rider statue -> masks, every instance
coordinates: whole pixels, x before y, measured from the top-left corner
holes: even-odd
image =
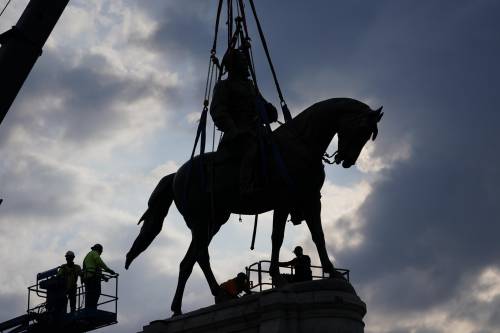
[[[257,108],[257,98],[261,100],[270,123],[277,121],[277,111],[275,107],[261,96],[250,78],[249,68],[250,63],[243,49],[228,49],[223,58],[222,65],[227,71],[228,75],[226,79],[218,81],[214,87],[213,97],[210,107],[210,113],[217,128],[224,133],[218,148],[219,158],[235,158],[241,162],[240,173],[240,193],[249,195],[255,188],[256,184],[252,184],[252,172],[258,146],[258,136],[263,126],[263,120]]]

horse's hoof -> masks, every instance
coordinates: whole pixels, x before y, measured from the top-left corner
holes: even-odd
[[[130,252],[126,254],[125,268],[127,271],[130,266],[133,260],[133,258],[131,258]]]
[[[346,277],[336,270],[334,268],[333,271],[329,273],[329,279],[342,279],[347,281]]]
[[[180,311],[174,311],[171,317],[172,318],[182,315],[182,312]]]

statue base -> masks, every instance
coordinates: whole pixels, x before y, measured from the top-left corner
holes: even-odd
[[[366,304],[358,297],[350,283],[342,279],[328,279],[290,284],[284,287],[268,290],[223,303],[204,308],[169,319],[153,321],[143,328],[143,333],[221,333],[228,332],[251,333],[327,333],[360,333],[364,332],[363,318],[366,313]]]

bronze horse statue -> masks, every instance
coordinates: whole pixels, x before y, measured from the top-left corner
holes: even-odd
[[[263,190],[244,195],[240,194],[240,166],[239,162],[217,158],[217,153],[204,154],[202,158],[198,156],[184,164],[177,172],[164,177],[155,188],[148,202],[148,208],[140,220],[144,222],[139,234],[127,255],[125,267],[128,268],[133,260],[148,247],[161,230],[164,221],[173,200],[192,233],[192,239],[186,254],[181,262],[177,287],[171,307],[174,315],[181,314],[182,297],[186,283],[196,262],[200,265],[214,297],[220,292],[219,285],[215,278],[210,265],[208,247],[213,237],[228,219],[231,213],[253,215],[273,210],[272,249],[270,272],[273,279],[280,279],[278,263],[280,248],[283,242],[286,220],[292,209],[298,210],[306,222],[318,252],[323,270],[332,276],[336,273],[327,253],[320,215],[321,208],[320,193],[325,177],[323,162],[324,154],[335,134],[338,134],[338,149],[333,161],[347,168],[354,165],[363,147],[370,137],[374,140],[378,132],[377,124],[383,115],[380,108],[374,111],[367,105],[357,100],[346,98],[333,98],[316,103],[299,114],[292,120],[282,125],[272,132],[272,139],[279,152],[281,161],[285,166],[287,177],[283,176],[283,168],[276,167],[277,163],[269,163],[267,174],[269,180]]]

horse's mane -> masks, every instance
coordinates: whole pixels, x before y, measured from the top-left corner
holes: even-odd
[[[319,112],[332,112],[353,113],[353,115],[371,110],[369,106],[364,103],[352,98],[331,98],[316,103],[308,107],[297,115],[289,122],[282,125],[275,129],[276,134],[282,131],[291,129],[297,135],[306,134],[311,130],[310,125],[314,122],[313,119]]]

